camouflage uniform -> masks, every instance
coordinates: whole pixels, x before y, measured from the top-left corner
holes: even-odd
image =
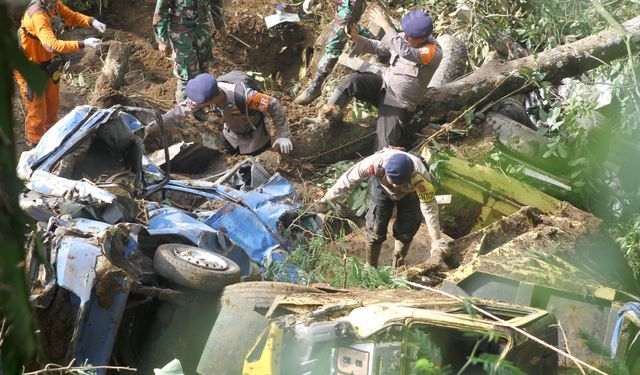
[[[373,35],[365,28],[358,24],[359,21],[366,8],[366,0],[336,0],[337,9],[332,29],[327,39],[324,53],[319,61],[314,78],[296,100],[296,103],[304,105],[309,103],[319,96],[322,84],[327,77],[332,71],[335,66],[342,51],[347,42],[348,38],[344,29],[347,24],[352,24],[356,25],[358,33],[368,38],[373,38]]]
[[[177,78],[176,101],[180,102],[186,98],[184,91],[188,80],[201,73],[206,72],[212,59],[212,53],[213,41],[212,37],[213,29],[223,27],[223,11],[222,0],[157,0],[153,21],[153,29],[158,43],[170,43],[173,51],[172,56],[174,63],[174,74]]]
[[[348,39],[344,29],[347,23],[356,24],[358,33],[368,38],[373,38],[373,35],[365,28],[358,24],[359,20],[366,9],[366,0],[336,0],[337,10],[335,17],[335,22],[326,43],[325,52],[318,63],[317,72],[328,75],[333,69]]]

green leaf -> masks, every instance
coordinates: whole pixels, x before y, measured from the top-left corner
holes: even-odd
[[[568,154],[566,147],[564,143],[558,143],[558,149],[557,147],[558,154],[561,158],[565,158],[569,155]]]
[[[17,46],[15,39],[12,38],[12,33],[2,35],[2,36],[0,49],[8,52],[8,57],[9,61],[21,74],[35,93],[42,94],[45,90],[48,82],[48,78],[45,72],[36,64],[29,61]]]
[[[538,110],[538,116],[541,121],[546,122],[549,117],[548,111],[547,113],[542,107],[539,107]]]
[[[470,109],[465,115],[465,121],[467,125],[471,125],[473,121],[475,118],[475,114],[473,109]]]
[[[570,178],[573,179],[574,179],[578,176],[584,172],[584,170],[577,170],[575,171],[570,174]]]
[[[577,166],[585,162],[586,160],[586,158],[582,157],[583,158],[578,158],[567,163],[568,166],[573,167]]]
[[[433,146],[437,151],[441,151],[441,147],[439,143],[434,139],[431,140],[431,141],[433,145]]]
[[[521,67],[517,69],[518,74],[523,77],[529,79],[531,78],[534,70],[528,67]]]

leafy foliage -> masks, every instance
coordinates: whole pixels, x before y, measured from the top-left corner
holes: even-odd
[[[499,356],[493,354],[487,353],[481,353],[479,356],[470,358],[470,362],[473,364],[481,364],[485,373],[500,375],[526,375],[526,373],[509,361],[505,360],[501,360]]]
[[[630,375],[630,372],[625,363],[615,358],[610,358],[610,353],[609,348],[606,347],[599,338],[595,337],[584,330],[578,333],[580,339],[592,353],[597,354],[605,359],[600,368],[607,373],[619,375]]]
[[[319,171],[313,180],[316,184],[322,187],[326,190],[334,184],[341,175],[354,165],[354,161],[340,161],[324,168]],[[359,217],[363,216],[366,210],[370,195],[369,193],[367,181],[363,181],[349,193],[345,201],[348,207]]]
[[[415,328],[408,331],[408,342],[416,346],[417,352],[417,361],[409,363],[409,374],[414,375],[444,375],[451,374],[451,365],[443,365],[443,360],[442,349],[433,342],[429,334],[420,329]]]
[[[24,237],[25,217],[19,207],[17,199],[22,184],[17,178],[15,172],[15,148],[13,128],[11,99],[13,93],[12,70],[17,68],[36,92],[42,92],[47,82],[43,73],[36,65],[29,62],[19,50],[14,35],[10,28],[7,5],[0,1],[0,78],[2,82],[0,86],[0,147],[0,241],[0,312],[0,350],[3,369],[5,374],[20,374],[25,361],[32,355],[35,350],[34,325],[32,321],[24,268],[24,249],[23,245]]]
[[[299,244],[294,251],[288,254],[284,261],[271,263],[267,268],[265,278],[271,280],[280,280],[284,278],[288,281],[304,284],[327,283],[334,287],[343,288],[359,287],[369,289],[374,289],[379,287],[396,288],[409,288],[402,280],[394,276],[392,267],[388,266],[375,268],[368,265],[359,257],[346,256],[345,244],[339,241],[333,241],[341,247],[339,254],[327,251],[328,239],[321,236],[315,236],[305,244]]]
[[[470,67],[479,67],[491,51],[499,51],[506,57],[513,56],[517,47],[512,42],[517,42],[531,53],[536,53],[548,48],[552,48],[569,41],[587,36],[608,26],[608,22],[598,15],[597,11],[588,1],[580,0],[559,1],[551,0],[530,1],[526,0],[516,0],[512,1],[496,0],[406,0],[394,2],[400,6],[396,9],[400,15],[408,10],[416,8],[426,9],[434,18],[435,31],[440,34],[447,33],[455,35],[465,41],[469,49],[469,57]],[[603,3],[616,19],[625,20],[636,16],[640,7],[634,0],[610,0]]]
[[[60,0],[72,9],[76,11],[80,11],[80,12],[92,9],[96,9],[101,11],[103,8],[108,8],[110,0]]]
[[[616,239],[617,244],[620,246],[622,251],[625,255],[631,267],[634,271],[636,278],[640,279],[640,216],[637,216],[627,223],[621,225],[615,230],[619,233]]]

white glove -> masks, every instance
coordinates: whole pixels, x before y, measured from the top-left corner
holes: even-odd
[[[290,153],[293,148],[292,142],[291,142],[289,138],[283,138],[277,138],[274,143],[272,147],[279,146],[280,148],[280,152],[286,154]]]
[[[106,30],[106,25],[103,23],[93,18],[92,25],[95,29],[101,33],[104,33]]]
[[[303,4],[303,8],[304,12],[308,14],[311,13],[310,7],[313,5],[314,0],[304,0]]]
[[[323,197],[318,201],[323,204],[328,204],[329,202],[329,200],[327,198]]]
[[[96,38],[88,38],[84,40],[84,43],[85,47],[97,48],[101,46],[102,45],[102,41],[100,39]]]
[[[448,247],[445,240],[441,238],[441,239],[435,241],[431,244],[431,248],[432,252],[435,250],[439,250],[445,252],[447,251]]]
[[[158,46],[159,51],[165,56],[169,56],[171,53],[171,48],[169,44],[170,43],[159,43]]]

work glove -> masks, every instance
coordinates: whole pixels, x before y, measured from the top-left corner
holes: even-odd
[[[158,50],[165,56],[169,56],[171,52],[170,47],[171,46],[167,43],[159,43],[158,46]]]
[[[292,143],[289,138],[281,137],[283,138],[277,138],[274,143],[272,147],[279,146],[280,148],[280,152],[286,154],[290,153],[292,151],[293,147]]]
[[[444,261],[446,256],[448,255],[449,249],[447,244],[444,239],[440,239],[432,242],[431,247],[429,260],[430,260],[436,263],[443,264],[444,266],[445,262]]]
[[[331,201],[323,197],[319,200],[313,203],[310,208],[310,211],[320,214],[324,214],[328,212],[329,211],[331,207],[330,202]]]
[[[103,23],[93,18],[92,25],[95,29],[101,33],[103,33],[105,32],[107,27],[106,24]]]
[[[100,39],[96,38],[88,38],[83,41],[85,47],[97,48],[101,46],[102,45],[102,41]]]
[[[304,12],[308,14],[312,12],[311,11],[310,9],[313,4],[314,0],[304,0],[303,4],[303,8]]]
[[[442,253],[446,255],[448,251],[448,247],[445,240],[441,238],[435,241],[431,244],[431,253],[437,252]]]

